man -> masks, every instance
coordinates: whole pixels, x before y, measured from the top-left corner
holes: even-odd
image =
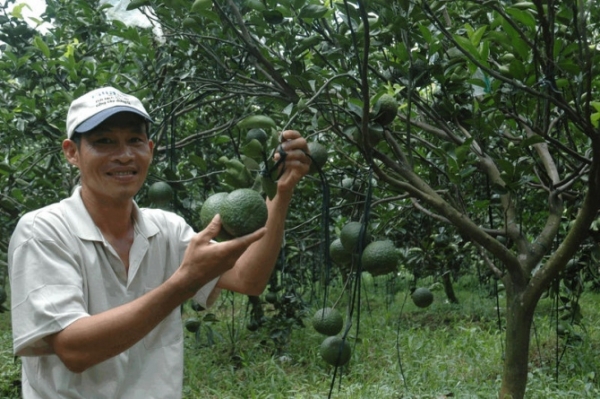
[[[144,183],[152,157],[153,143],[148,136],[150,117],[139,100],[112,88],[102,88],[90,92],[72,102],[67,119],[67,138],[61,143],[66,160],[80,170],[81,186],[67,199],[23,216],[13,234],[9,248],[9,268],[12,297],[12,317],[15,354],[23,357],[23,398],[155,398],[168,399],[181,397],[183,370],[183,336],[179,306],[192,297],[204,307],[210,306],[222,288],[250,295],[259,295],[265,288],[279,252],[287,210],[295,185],[309,170],[306,141],[295,131],[283,131],[282,149],[287,153],[284,171],[278,182],[276,196],[268,203],[269,217],[265,227],[249,235],[221,243],[211,241],[222,228],[218,214],[204,230],[196,234],[182,218],[163,210],[138,208],[133,199]]]

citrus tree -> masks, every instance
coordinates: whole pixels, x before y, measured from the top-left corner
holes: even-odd
[[[292,125],[342,151],[332,156],[337,171],[370,183],[370,173],[375,174],[382,194],[407,196],[397,202],[453,226],[478,249],[481,257],[507,289],[506,358],[500,397],[523,397],[526,388],[530,327],[538,299],[586,239],[598,206],[598,136],[596,103],[598,47],[595,20],[599,8],[591,2],[568,6],[544,1],[507,3],[485,2],[344,2],[329,3],[294,1],[236,3],[229,0],[183,14],[188,18],[183,30],[202,55],[220,60],[222,69],[236,77],[234,85],[243,84],[243,94],[251,94],[253,110],[272,115],[281,129]],[[226,26],[225,34],[216,39],[210,27]],[[222,38],[239,45],[233,54]],[[269,94],[251,93],[258,86]],[[202,46],[207,40],[215,42],[209,49]]]
[[[55,22],[47,35],[29,28],[16,11],[3,15],[2,40],[7,43],[0,59],[2,145],[9,150],[0,163],[0,182],[4,249],[18,215],[64,196],[76,181],[76,176],[60,159],[57,143],[63,138],[64,116],[71,98],[95,86],[110,84],[141,97],[156,121],[151,134],[157,145],[150,181],[166,181],[174,190],[171,206],[200,228],[200,204],[214,192],[253,187],[268,193],[269,158],[276,145],[271,141],[245,140],[251,128],[263,128],[276,141],[276,131],[293,127],[329,150],[325,182],[312,174],[298,190],[294,200],[303,206],[289,217],[288,260],[310,249],[318,253],[322,239],[352,220],[365,224],[376,240],[390,238],[400,247],[404,237],[419,234],[426,222],[433,246],[447,247],[459,240],[468,244],[506,288],[506,352],[500,397],[525,397],[530,329],[537,301],[589,236],[589,227],[597,216],[600,106],[594,99],[598,91],[599,46],[598,35],[599,6],[594,2],[560,3],[552,1],[342,1],[268,0],[170,1],[150,0],[130,2],[130,8],[144,13],[155,29],[135,28],[107,18],[97,2],[47,0],[48,8],[42,20]],[[142,205],[150,203],[145,189],[138,198]],[[259,116],[260,126],[243,122]],[[324,195],[315,201],[315,191]]]

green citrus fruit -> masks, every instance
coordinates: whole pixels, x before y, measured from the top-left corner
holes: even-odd
[[[203,204],[200,211],[200,219],[203,229],[211,222],[215,215],[220,213],[221,202],[227,197],[228,193],[222,192],[220,193],[216,193],[208,197]],[[221,230],[216,238],[219,241],[225,241],[234,238],[222,227]]]
[[[246,136],[246,142],[250,142],[251,140],[255,139],[261,143],[261,144],[265,145],[268,139],[268,136],[264,129],[260,128],[254,128],[249,130]]]
[[[383,126],[378,123],[369,123],[368,127],[368,131],[367,135],[368,145],[375,147],[378,143],[382,141],[384,137],[384,133]],[[362,145],[362,129],[356,129],[353,135],[353,139],[360,145]]]
[[[361,258],[362,269],[369,272],[374,276],[386,274],[397,270],[399,254],[394,244],[388,240],[383,240],[381,241],[375,241],[368,244],[363,251]]]
[[[223,192],[213,194],[206,199],[203,204],[200,211],[200,218],[203,229],[208,225],[211,221],[219,212],[221,204],[228,194],[229,193]]]
[[[230,193],[222,200],[220,208],[220,213],[222,224],[226,231],[233,236],[237,237],[249,234],[257,230],[265,225],[268,217],[268,212],[266,204],[261,195],[256,191],[246,188],[234,190]]]
[[[340,239],[343,246],[346,250],[352,253],[357,253],[359,249],[359,241],[361,228],[362,224],[360,222],[352,221],[343,226],[340,233]],[[365,231],[362,244],[363,249],[371,239],[370,233],[367,231]]]
[[[324,361],[333,366],[342,366],[346,364],[350,360],[351,354],[351,347],[346,341],[341,338],[337,336],[332,336],[325,338],[320,347],[320,354]]]
[[[168,204],[173,198],[173,190],[169,184],[165,182],[160,181],[152,184],[149,189],[148,196],[151,202],[158,206],[163,206]]]
[[[341,187],[342,187],[341,194],[342,198],[348,200],[353,200],[356,196],[355,192],[359,192],[360,188],[360,182],[354,178],[350,177],[342,178]]]
[[[330,336],[336,335],[342,330],[343,326],[343,320],[342,316],[338,310],[328,307],[317,310],[318,311],[313,315],[312,322],[313,328],[318,332],[325,335]]]
[[[433,295],[429,289],[424,287],[419,287],[412,293],[411,297],[416,306],[421,308],[425,308],[431,305],[434,299]]]
[[[371,146],[376,146],[379,142],[383,140],[384,136],[383,126],[376,124],[369,124],[368,129],[368,139]]]
[[[344,266],[350,264],[352,260],[352,253],[344,248],[339,237],[330,243],[329,252],[331,260],[339,266]]]
[[[266,22],[273,25],[280,24],[283,22],[284,18],[282,13],[278,10],[273,9],[275,10],[266,10],[262,11],[263,16]]]
[[[265,296],[266,303],[267,302],[272,304],[276,303],[278,298],[276,293],[272,291],[269,291]]]
[[[321,144],[317,142],[308,142],[308,149],[311,156],[311,163],[309,171],[312,174],[317,173],[317,168],[322,169],[328,159],[328,155],[326,147]]]
[[[185,328],[190,332],[197,332],[200,326],[200,320],[196,318],[188,318],[184,323]]]
[[[381,96],[377,101],[374,107],[376,114],[374,121],[379,123],[382,125],[386,125],[392,122],[396,118],[398,110],[398,104],[395,98],[391,95],[386,93]]]
[[[237,127],[241,129],[247,129],[260,128],[265,129],[276,128],[276,125],[273,119],[267,116],[263,115],[252,115],[245,118],[238,123]]]

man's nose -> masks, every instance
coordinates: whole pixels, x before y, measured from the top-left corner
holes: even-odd
[[[120,145],[119,146],[117,150],[116,157],[121,161],[127,161],[133,158],[133,152],[130,146],[125,143],[124,143]]]

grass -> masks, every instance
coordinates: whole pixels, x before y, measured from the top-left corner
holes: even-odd
[[[306,302],[305,327],[293,327],[286,345],[276,345],[265,325],[253,333],[245,328],[248,318],[246,297],[225,293],[210,311],[215,314],[217,321],[203,321],[197,334],[185,332],[185,358],[184,399],[327,398],[331,392],[331,398],[421,398],[493,398],[497,396],[502,373],[503,335],[498,323],[495,299],[473,287],[456,285],[460,305],[445,303],[443,291],[435,291],[435,301],[428,309],[418,309],[406,296],[405,287],[397,287],[395,295],[391,296],[383,278],[366,280],[360,306],[355,306],[353,321],[348,337],[353,349],[352,358],[347,368],[335,370],[319,358],[319,346],[324,337],[315,331],[310,324],[311,314],[322,306],[322,298]],[[526,395],[527,399],[600,398],[600,308],[600,294],[588,292],[580,299],[584,317],[582,326],[575,326],[576,340],[556,336],[552,299],[543,299],[538,306],[531,348],[529,381]],[[14,384],[20,380],[19,365],[12,360],[9,315],[0,313],[0,398],[17,398]],[[196,314],[186,305],[183,317],[203,316],[206,312]],[[344,295],[338,305],[346,320]],[[265,304],[266,316],[273,315],[273,305]],[[355,327],[360,310],[360,327],[357,336]],[[330,293],[330,306],[338,298]]]
[[[187,333],[185,398],[328,398],[333,381],[332,398],[495,398],[500,387],[504,338],[498,322],[495,298],[464,287],[456,286],[461,305],[445,304],[443,292],[435,292],[436,300],[428,309],[418,309],[407,299],[404,290],[398,291],[390,302],[380,281],[379,288],[372,283],[366,285],[360,311],[360,330],[356,338],[356,310],[354,314],[354,325],[349,334],[354,353],[348,367],[334,375],[334,369],[319,358],[318,348],[324,337],[310,327],[310,317],[306,317],[306,328],[294,328],[284,355],[277,353],[267,331],[250,332],[245,329],[244,298],[240,296],[226,296],[213,310],[219,319],[217,323],[205,323],[198,342],[193,334]],[[596,308],[600,295],[587,292],[582,299],[585,331],[576,325],[575,329],[581,336],[581,340],[569,342],[555,334],[551,299],[540,302],[532,344],[530,374],[526,397],[531,399],[568,398],[600,398],[600,381],[596,370],[600,369],[600,311]],[[206,345],[206,333],[209,328],[221,338],[210,346]],[[309,304],[308,316],[323,304]]]
[[[9,312],[0,313],[0,398],[5,399],[20,398],[20,381],[21,377],[20,366],[20,360],[14,358],[12,351],[12,336]]]

